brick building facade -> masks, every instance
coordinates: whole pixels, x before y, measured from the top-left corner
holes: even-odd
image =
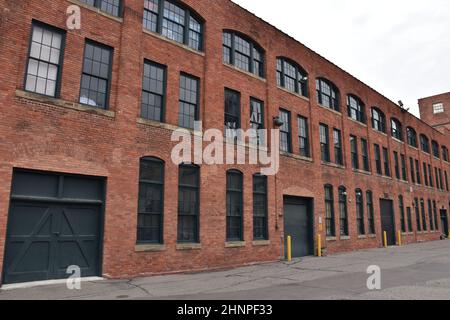
[[[82,275],[98,275],[115,278],[231,267],[285,258],[285,228],[292,231],[298,256],[317,252],[317,234],[322,236],[322,245],[328,254],[382,246],[383,231],[388,231],[391,245],[400,230],[404,244],[438,239],[448,226],[448,213],[450,209],[448,146],[450,138],[404,110],[348,73],[229,0],[141,1],[96,0],[18,1],[5,0],[0,7],[0,156],[0,267],[3,283],[64,277],[67,266],[74,264],[82,266]],[[267,129],[274,128],[273,119],[278,116],[283,120],[280,170],[277,175],[258,180],[259,167],[251,165],[178,166],[171,162],[171,133],[181,125],[189,127],[194,119],[203,121],[203,128],[224,128],[224,124],[248,129],[252,123]],[[81,7],[81,29],[68,30],[66,9],[70,4]]]
[[[446,135],[448,135],[450,131],[450,92],[425,98],[419,99],[420,116],[422,120],[423,120],[438,130],[442,132]]]

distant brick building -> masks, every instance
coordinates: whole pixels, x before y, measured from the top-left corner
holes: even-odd
[[[419,100],[420,115],[422,120],[429,124],[433,127],[442,132],[448,135],[450,131],[450,92],[420,99]]]
[[[448,154],[449,137],[418,119],[360,81],[295,40],[228,0],[102,0],[14,1],[6,0],[0,6],[0,265],[2,283],[64,278],[69,265],[81,266],[82,276],[129,277],[239,266],[285,258],[286,235],[292,235],[294,257],[317,254],[317,235],[322,235],[323,249],[330,253],[380,247],[386,231],[389,244],[395,244],[399,230],[404,244],[437,239],[448,230],[450,164]],[[274,117],[281,121],[281,161],[277,176],[260,176],[260,167],[252,165],[174,165],[169,156],[175,143],[170,141],[171,133],[179,127],[192,128],[193,120],[202,120],[204,128],[274,128]],[[69,30],[66,25],[68,5],[81,7],[81,30]]]

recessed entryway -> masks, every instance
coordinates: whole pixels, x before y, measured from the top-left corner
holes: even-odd
[[[292,243],[292,258],[309,256],[314,254],[313,212],[312,199],[296,197],[284,197],[284,224],[285,246],[285,253],[287,254],[286,245],[287,247],[287,237],[291,235]]]
[[[15,170],[13,176],[6,242],[2,283],[7,284],[14,283],[68,278],[67,267],[73,265],[80,267],[82,277],[100,276],[101,270],[102,234],[103,226],[103,205],[105,181],[99,178],[51,173],[20,170]]]

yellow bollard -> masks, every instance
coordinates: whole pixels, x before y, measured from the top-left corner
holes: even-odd
[[[322,257],[322,253],[321,242],[321,236],[322,235],[318,234],[318,240],[317,238],[318,246],[318,257]]]
[[[288,236],[287,239],[287,259],[290,263],[292,260],[292,240],[291,236]]]
[[[383,236],[384,243],[384,247],[386,248],[388,247],[387,238],[387,233],[388,232],[384,231]]]
[[[398,246],[402,246],[402,236],[401,231],[398,231]]]

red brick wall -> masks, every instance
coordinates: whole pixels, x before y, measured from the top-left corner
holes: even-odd
[[[347,92],[358,95],[367,107],[378,106],[389,117],[394,116],[402,121],[404,127],[411,126],[441,143],[449,143],[448,138],[399,108],[390,101],[331,63],[241,8],[226,0],[186,0],[205,20],[205,52],[200,54],[142,31],[143,1],[125,1],[123,23],[82,7],[82,30],[67,32],[61,95],[62,101],[77,102],[79,97],[80,77],[85,37],[114,47],[114,55],[110,107],[113,114],[80,111],[55,105],[53,101],[37,102],[22,94],[31,23],[35,19],[65,29],[65,9],[72,1],[5,1],[1,7],[0,34],[8,36],[0,37],[0,211],[0,253],[4,251],[12,168],[17,167],[107,177],[103,269],[104,276],[121,277],[237,266],[250,263],[276,260],[283,256],[283,195],[314,197],[315,233],[319,232],[319,217],[324,218],[323,185],[330,182],[335,188],[335,212],[338,221],[337,187],[343,185],[347,188],[349,204],[350,239],[324,242],[330,253],[381,246],[381,226],[378,200],[386,194],[395,202],[396,226],[400,226],[397,199],[401,193],[405,198],[405,206],[411,206],[414,197],[437,200],[439,207],[449,208],[450,194],[433,189],[411,185],[391,179],[352,172],[349,151],[349,134],[369,140],[371,165],[374,170],[373,143],[389,148],[392,173],[394,169],[392,151],[397,151],[450,172],[449,164],[374,131],[371,127],[358,124],[347,118],[345,100]],[[170,130],[153,125],[138,124],[143,64],[145,58],[168,66],[167,108],[166,121],[172,125],[177,125],[178,109],[179,73],[183,71],[201,78],[201,118],[205,128],[223,128],[223,114],[224,86],[241,92],[243,129],[248,128],[250,95],[265,102],[266,110],[266,127],[272,127],[271,121],[281,107],[291,111],[294,153],[298,154],[297,141],[296,114],[310,118],[313,161],[295,159],[291,156],[282,156],[279,176],[269,178],[269,223],[270,243],[258,247],[252,243],[252,175],[260,170],[254,166],[233,166],[245,174],[244,186],[245,214],[245,247],[225,248],[225,178],[226,166],[202,166],[200,220],[201,250],[177,250],[177,193],[178,168],[170,161],[170,152],[174,144],[170,142]],[[164,250],[160,252],[135,252],[139,158],[144,156],[156,156],[166,161]],[[222,64],[222,29],[237,30],[251,37],[266,50],[266,80],[259,79]],[[286,56],[299,63],[309,74],[310,99],[299,98],[276,87],[276,56]],[[319,121],[342,130],[346,168],[321,165],[318,132]],[[354,189],[373,190],[377,233],[377,238],[357,239]],[[314,78],[321,76],[333,81],[340,90],[342,115],[316,105]],[[410,235],[406,242],[439,239],[439,232]],[[0,269],[4,258],[0,254]]]
[[[450,131],[450,92],[448,93],[440,94],[435,96],[419,99],[419,104],[421,119],[433,126],[436,126],[441,132],[445,128]],[[444,106],[444,113],[434,114],[433,109],[433,105],[441,102]]]

